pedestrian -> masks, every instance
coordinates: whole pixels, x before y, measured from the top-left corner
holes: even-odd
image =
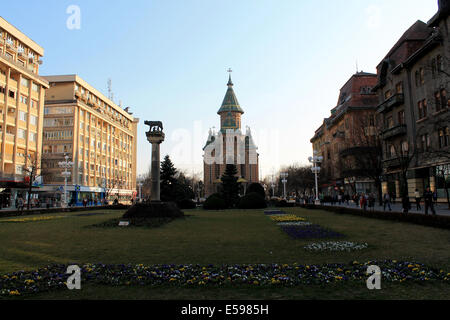
[[[24,201],[22,197],[20,196],[18,199],[17,206],[18,204],[18,209],[21,215],[23,213],[24,205]]]
[[[402,197],[402,203],[403,213],[408,214],[408,213],[411,208],[411,206],[409,196],[405,195],[406,196]]]
[[[390,212],[391,210],[392,212],[391,203],[391,198],[389,193],[387,193],[389,192],[385,193],[383,198],[384,202],[383,200],[384,206],[384,211],[386,211],[386,206],[388,206]]]
[[[436,207],[437,205],[437,203],[438,197],[436,189],[433,193],[433,200]]]
[[[421,204],[420,206],[421,197],[418,189],[416,189],[415,192],[416,208],[417,211],[421,211]]]
[[[365,212],[367,208],[367,203],[366,199],[365,194],[362,194],[360,198],[360,208],[364,210]]]
[[[433,193],[428,185],[423,195],[425,206],[425,214],[428,215],[428,211],[430,208],[434,216],[435,214],[436,216],[436,212],[434,208],[433,201]]]
[[[369,196],[369,206],[370,210],[374,211],[375,207],[375,198],[373,194],[371,193]]]

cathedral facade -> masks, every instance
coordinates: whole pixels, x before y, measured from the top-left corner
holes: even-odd
[[[220,117],[220,129],[217,133],[215,130],[210,129],[208,139],[204,148],[204,176],[205,196],[207,197],[219,191],[221,184],[221,178],[228,164],[236,165],[238,181],[243,186],[243,190],[252,183],[259,183],[259,155],[249,127],[246,127],[245,135],[241,129],[241,119],[244,112],[237,99],[233,87],[234,86],[230,75],[227,92],[218,113]]]

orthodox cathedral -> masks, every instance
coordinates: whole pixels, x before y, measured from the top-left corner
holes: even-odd
[[[227,164],[234,164],[237,169],[238,182],[245,187],[251,184],[259,182],[259,155],[249,127],[246,127],[246,131],[244,135],[241,130],[241,117],[244,113],[236,97],[233,87],[234,86],[230,74],[227,91],[221,107],[218,112],[220,119],[220,130],[216,132],[210,128],[208,139],[204,148],[204,174],[205,196],[207,197],[214,193],[218,192],[222,176],[225,171]]]

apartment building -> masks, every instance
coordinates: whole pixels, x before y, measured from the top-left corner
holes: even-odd
[[[372,172],[373,165],[370,161],[370,155],[375,152],[376,142],[373,138],[376,133],[375,126],[375,111],[378,99],[376,95],[371,91],[377,82],[377,75],[364,72],[356,72],[344,85],[340,91],[337,105],[331,109],[331,115],[323,121],[322,125],[317,129],[311,141],[314,150],[324,158],[321,164],[320,184],[321,190],[324,195],[334,196],[340,193],[351,195],[355,193],[378,192],[374,182],[376,175]]]
[[[0,155],[0,207],[15,207],[15,200],[20,196],[26,199],[31,175],[34,182],[35,174],[30,175],[25,169],[34,166],[37,170],[39,176],[39,165],[41,157],[44,103],[45,91],[48,87],[48,82],[43,78],[39,76],[39,68],[42,63],[42,58],[44,54],[44,49],[0,16],[0,142],[1,146]]]
[[[378,94],[379,100],[377,111],[382,133],[384,169],[383,191],[400,196],[407,195],[413,198],[416,188],[421,194],[428,185],[437,193],[441,201],[446,201],[445,180],[450,183],[450,102],[448,95],[450,60],[449,16],[450,0],[439,0],[439,12],[427,23],[418,21],[407,30],[377,67],[378,83],[374,89]]]
[[[50,85],[45,96],[45,103],[43,127],[43,152],[42,161],[44,184],[42,198],[57,195],[57,199],[61,198],[62,187],[65,183],[59,164],[67,154],[69,161],[74,163],[67,184],[68,200],[81,206],[84,199],[93,203],[99,203],[106,199],[111,202],[117,199],[121,202],[128,202],[136,196],[136,164],[137,142],[137,126],[139,119],[133,117],[131,113],[116,104],[77,75],[45,76]]]

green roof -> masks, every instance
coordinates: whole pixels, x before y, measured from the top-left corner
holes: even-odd
[[[242,114],[244,113],[243,109],[240,106],[233,89],[233,84],[231,80],[231,76],[230,76],[228,84],[227,83],[228,88],[221,107],[217,114],[219,114],[227,112],[238,112]]]

